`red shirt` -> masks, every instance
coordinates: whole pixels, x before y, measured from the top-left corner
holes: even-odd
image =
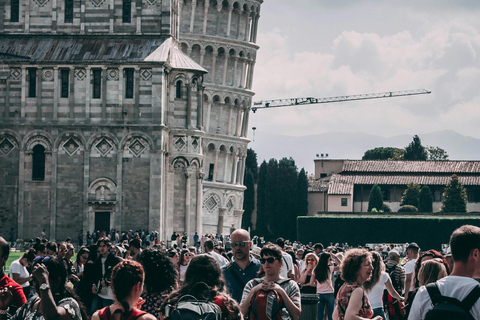
[[[0,289],[10,286],[12,287],[11,290],[13,296],[10,305],[12,307],[19,308],[24,304],[25,304],[27,300],[25,296],[22,288],[20,285],[10,278],[5,274],[3,274],[3,276],[0,280]]]

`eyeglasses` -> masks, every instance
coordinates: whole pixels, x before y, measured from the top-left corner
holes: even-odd
[[[265,259],[263,258],[260,259],[261,264],[265,264],[267,262],[271,264],[278,258],[270,257]]]
[[[51,256],[41,257],[43,256],[37,256],[34,260],[33,262],[36,264],[40,263],[44,263],[50,260],[51,258]]]
[[[231,246],[232,248],[241,247],[243,248],[244,247],[247,245],[248,241],[241,241],[239,242],[231,242]]]

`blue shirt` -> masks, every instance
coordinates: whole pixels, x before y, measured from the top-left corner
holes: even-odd
[[[243,271],[234,261],[229,262],[233,267],[231,271],[227,269],[228,265],[223,267],[222,268],[223,273],[229,293],[240,304],[245,284],[249,281],[256,277],[260,267],[260,261],[250,255],[250,262]],[[232,274],[231,272],[235,272],[243,282],[243,285],[240,284]]]

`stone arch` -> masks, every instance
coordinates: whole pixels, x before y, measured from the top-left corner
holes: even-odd
[[[191,49],[192,47],[191,51],[190,56],[193,60],[199,64],[200,64],[201,60],[201,52],[202,48],[200,44],[194,43],[196,44],[192,44]]]
[[[205,52],[203,61],[203,65],[204,67],[208,72],[205,76],[205,81],[210,83],[213,82],[213,75],[211,74],[212,70],[213,63],[214,53],[217,50],[211,45],[207,45],[205,48]]]
[[[68,131],[63,133],[58,136],[55,142],[55,146],[58,150],[58,154],[68,154],[69,156],[78,155],[85,150],[86,142],[85,138],[77,132],[72,131]]]
[[[117,188],[116,183],[112,180],[103,176],[102,178],[98,178],[91,182],[88,188],[88,196],[89,202],[116,201]]]
[[[51,152],[53,144],[53,140],[50,134],[42,130],[36,130],[29,132],[24,138],[24,143],[23,143],[25,152],[26,151],[32,151],[33,147],[38,144],[42,145],[45,149],[45,151],[49,151]]]
[[[226,199],[225,204],[226,209],[228,214],[233,215],[233,213],[239,201],[235,194],[229,194]]]
[[[62,143],[66,138],[71,137],[75,138],[77,140],[81,143],[81,147],[83,148],[86,146],[87,142],[84,136],[81,134],[75,131],[68,131],[61,133],[55,140],[54,145],[58,150],[61,146],[62,148],[63,143]]]
[[[102,132],[93,135],[89,140],[87,146],[89,147],[91,154],[98,154],[103,157],[107,156],[118,149],[119,142],[117,138],[112,134],[108,132]]]
[[[124,154],[124,157],[128,157],[130,154],[134,157],[139,157],[143,155],[148,155],[153,146],[153,142],[149,136],[143,133],[133,133],[133,132],[123,137],[121,144],[120,144]]]
[[[218,208],[223,207],[224,200],[224,196],[223,195],[220,191],[216,190],[210,190],[205,194],[203,203],[206,210],[213,213],[214,212],[218,211]]]
[[[15,149],[19,150],[21,147],[21,141],[22,141],[20,137],[17,133],[13,131],[8,129],[3,129],[5,130],[0,130],[0,156],[7,156]]]
[[[144,139],[148,144],[149,148],[152,149],[154,148],[154,142],[152,138],[148,135],[143,132],[137,131],[132,131],[123,137],[119,145],[121,149],[124,149],[128,140],[136,137],[140,137]]]
[[[202,160],[198,158],[193,158],[190,162],[192,167],[196,167],[198,171],[199,170],[200,170],[202,166]]]
[[[93,143],[100,138],[107,138],[113,141],[115,148],[117,148],[119,144],[117,137],[111,133],[109,132],[103,131],[93,134],[87,141],[86,146],[87,146],[89,150],[91,150],[93,146]]]
[[[183,156],[177,156],[179,157],[175,157],[171,162],[171,165],[175,168],[173,169],[177,169],[181,167],[185,168],[185,169],[190,166],[190,164],[187,158]]]
[[[188,43],[184,42],[183,41],[180,45],[180,48],[182,52],[186,54],[188,53],[188,49],[189,49]]]

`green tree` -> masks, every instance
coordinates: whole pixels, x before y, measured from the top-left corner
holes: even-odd
[[[383,209],[383,196],[381,188],[376,184],[372,187],[369,198],[368,212],[372,212],[373,208],[379,211]]]
[[[255,186],[253,174],[251,168],[246,168],[244,180],[244,184],[246,188],[244,192],[244,199],[243,206],[244,212],[242,216],[242,228],[247,230],[252,227],[252,213],[254,209],[255,205]]]
[[[467,196],[466,191],[463,185],[459,180],[458,175],[452,175],[451,179],[446,186],[443,195],[444,200],[441,209],[442,212],[457,212],[464,213],[468,212],[467,205]]]
[[[298,174],[296,193],[297,191],[296,202],[297,200],[296,207],[297,215],[300,216],[306,216],[308,213],[308,185],[309,185],[307,176],[305,171],[303,167]]]
[[[404,160],[421,161],[427,160],[427,152],[423,146],[422,146],[420,138],[416,134],[413,138],[413,140],[409,145],[405,147]]]
[[[252,149],[250,147],[247,151],[247,157],[245,163],[245,167],[251,169],[252,175],[253,173],[254,182],[257,183],[258,179],[258,168],[257,155],[255,151]]]
[[[420,191],[418,204],[419,202],[418,208],[419,212],[425,212],[429,213],[433,212],[433,198],[429,187],[427,186],[423,186]]]
[[[266,222],[267,224],[266,209],[266,190],[267,166],[267,162],[263,161],[259,169],[258,175],[257,194],[257,213],[255,229],[255,234],[262,236],[267,233],[267,229]]]
[[[399,148],[389,147],[378,147],[373,149],[367,150],[362,158],[362,160],[399,160],[403,159],[404,150]]]
[[[414,206],[418,208],[419,197],[420,191],[420,186],[414,182],[412,182],[407,185],[407,189],[404,191],[400,204],[400,206],[409,205]]]
[[[428,153],[428,160],[444,161],[449,159],[449,156],[447,152],[443,149],[437,146],[427,146],[426,149]]]

